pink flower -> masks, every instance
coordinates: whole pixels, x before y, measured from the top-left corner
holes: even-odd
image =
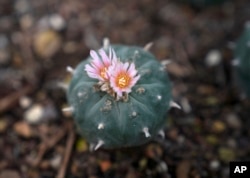
[[[135,64],[133,63],[127,63],[129,62],[123,63],[117,60],[116,64],[109,68],[108,73],[110,77],[110,85],[114,92],[117,94],[118,98],[122,97],[123,93],[130,93],[131,91],[131,89],[136,83],[139,80],[140,76],[141,75],[137,75],[137,71],[135,68]]]
[[[90,55],[93,60],[92,59],[91,64],[89,64],[85,65],[85,70],[87,73],[89,77],[98,79],[101,81],[105,81],[109,80],[109,76],[107,72],[109,67],[118,60],[115,53],[113,49],[110,48],[109,51],[109,55],[107,55],[105,51],[102,49],[99,50],[98,53],[93,50],[90,51]]]

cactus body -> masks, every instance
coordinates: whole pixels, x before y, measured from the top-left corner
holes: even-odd
[[[133,146],[142,144],[148,141],[157,134],[164,125],[171,97],[171,91],[170,82],[168,78],[167,73],[163,70],[163,66],[158,62],[152,54],[138,47],[133,47],[118,45],[111,46],[112,47],[120,61],[125,62],[134,63],[140,77],[138,81],[133,87],[126,100],[117,100],[108,93],[96,89],[95,86],[98,80],[89,77],[84,69],[85,65],[90,63],[91,58],[89,57],[78,65],[74,72],[67,95],[68,101],[73,108],[73,116],[78,127],[82,135],[91,143],[97,145],[96,148],[102,146],[105,148],[115,148]]]
[[[245,30],[238,40],[236,44],[236,47],[234,52],[235,60],[237,61],[236,72],[238,77],[239,83],[240,84],[247,95],[249,98],[250,96],[250,28],[248,25]]]

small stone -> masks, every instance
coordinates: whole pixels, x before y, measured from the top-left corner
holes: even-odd
[[[30,98],[26,96],[22,96],[19,100],[20,106],[24,109],[28,108],[31,104],[32,102]]]
[[[104,174],[106,172],[111,168],[112,164],[109,160],[101,160],[99,163],[101,169]]]
[[[63,51],[66,53],[70,54],[75,52],[76,50],[77,52],[78,47],[77,43],[73,41],[69,41],[71,42],[66,42],[63,47]]]
[[[161,157],[163,155],[163,151],[161,147],[157,144],[151,143],[153,144],[149,144],[146,148],[146,153],[147,157],[152,158],[152,159]]]
[[[220,164],[219,160],[212,160],[210,163],[210,169],[215,171],[219,169],[220,168]]]
[[[168,169],[168,168],[167,164],[163,161],[161,161],[157,166],[157,168],[156,168],[158,172],[162,173],[167,171]]]
[[[216,66],[221,62],[222,56],[220,51],[218,50],[211,50],[211,52],[210,50],[206,56],[205,61],[207,66],[211,67]]]
[[[62,30],[66,25],[66,23],[64,19],[58,14],[53,14],[49,17],[49,21],[52,28],[56,30]]]
[[[53,56],[59,49],[61,46],[61,39],[59,35],[59,34],[52,30],[44,30],[46,31],[39,32],[35,35],[34,44],[34,48],[37,54],[44,58],[49,58]]]
[[[9,44],[9,41],[6,35],[0,34],[0,65],[7,64],[9,62],[10,58],[10,53],[8,48]]]
[[[226,118],[226,123],[227,123],[229,127],[236,129],[238,129],[242,128],[242,123],[240,119],[236,114],[232,113],[231,113],[227,115]]]
[[[206,137],[206,141],[209,143],[207,144],[216,145],[218,144],[218,138],[214,135],[209,135]]]
[[[16,3],[14,5],[16,12],[21,14],[26,13],[30,10],[30,8],[29,1],[23,0],[18,0],[20,1],[15,1]]]
[[[181,104],[182,108],[183,109],[185,113],[190,113],[192,109],[190,104],[187,98],[183,97],[181,100]]]
[[[142,170],[146,168],[148,162],[146,158],[141,159],[139,162],[139,166],[141,170],[142,168]]]
[[[209,106],[214,106],[219,104],[219,101],[217,97],[210,96],[205,99],[205,104]]]
[[[224,147],[220,147],[222,148],[219,148],[218,153],[219,151],[219,157],[222,161],[227,162],[229,162],[235,160],[236,154],[235,156],[235,151],[232,150],[232,149]]]
[[[1,118],[0,121],[0,133],[2,133],[6,131],[8,124],[8,123],[6,119],[7,118]]]
[[[81,138],[77,140],[76,145],[76,150],[79,152],[84,152],[88,150],[88,145],[86,141],[82,138]]]
[[[6,35],[0,34],[0,48],[4,48],[8,46],[9,45],[9,41]]]
[[[2,170],[0,174],[0,178],[20,178],[20,176],[18,172],[14,170]]]
[[[26,138],[30,138],[32,135],[32,130],[29,124],[23,121],[21,121],[16,123],[15,122],[14,128],[15,132],[19,135]]]
[[[50,164],[53,168],[58,169],[60,167],[62,160],[62,156],[59,154],[55,155],[50,161]]]
[[[34,105],[24,113],[24,117],[27,122],[33,124],[37,123],[41,121],[44,110],[42,106],[40,104],[36,104]]]
[[[28,29],[32,27],[34,21],[33,17],[29,14],[25,14],[27,15],[23,15],[20,20],[20,22],[22,29]]]
[[[237,143],[235,139],[231,138],[230,137],[227,141],[227,145],[231,148],[233,148],[237,149]]]
[[[214,121],[212,126],[212,130],[217,133],[221,133],[221,132],[225,131],[226,127],[224,123],[224,122],[217,120],[219,121]]]

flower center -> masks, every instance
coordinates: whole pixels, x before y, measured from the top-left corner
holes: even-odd
[[[103,79],[107,79],[106,75],[107,71],[107,67],[103,67],[100,71],[100,75]]]
[[[124,88],[128,86],[130,82],[131,78],[125,73],[120,73],[122,74],[119,74],[116,80],[116,85],[120,88]]]

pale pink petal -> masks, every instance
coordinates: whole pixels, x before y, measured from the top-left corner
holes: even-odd
[[[122,97],[122,91],[118,91],[116,92],[118,97]]]
[[[102,49],[98,51],[100,52],[99,53],[101,56],[105,66],[109,66],[111,63],[111,59],[107,56],[106,52]]]
[[[97,75],[93,73],[88,73],[88,76],[92,78],[99,79],[99,75]]]
[[[135,77],[134,77],[131,82],[130,85],[131,87],[135,85],[140,78],[140,75],[139,75]]]
[[[112,58],[110,59],[114,60],[118,59],[117,58],[116,54],[113,48],[112,49]]]
[[[92,65],[93,65],[97,68],[99,68],[99,69],[103,67],[103,64],[97,54],[94,50],[91,50],[90,53],[90,55],[93,59],[92,63],[91,61]]]
[[[91,67],[88,63],[86,66],[85,64],[85,71],[95,73],[97,74],[98,72],[95,68]]]
[[[135,68],[134,62],[133,64],[132,62],[128,70],[129,76],[130,74],[133,78],[137,73],[137,70]]]
[[[130,93],[131,92],[131,88],[127,88],[123,90],[123,92]]]
[[[128,67],[129,67],[129,63],[127,61],[125,64],[124,62],[122,69],[123,71],[127,71]]]

